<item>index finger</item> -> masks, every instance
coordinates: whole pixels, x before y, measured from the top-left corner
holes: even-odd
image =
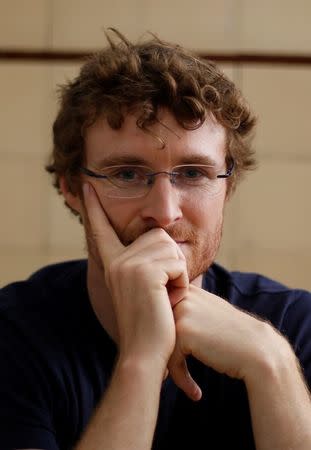
[[[91,233],[94,238],[98,248],[98,250],[105,266],[116,256],[121,252],[124,247],[120,241],[115,231],[110,223],[98,198],[96,191],[90,183],[84,183],[83,186],[84,199],[88,218],[91,228]]]

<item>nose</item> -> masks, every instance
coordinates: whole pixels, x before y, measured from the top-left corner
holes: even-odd
[[[148,194],[143,199],[143,205],[140,213],[143,220],[153,226],[158,227],[165,228],[179,220],[182,216],[182,212],[181,208],[179,195],[177,191],[171,183],[169,177],[164,173],[156,176]]]

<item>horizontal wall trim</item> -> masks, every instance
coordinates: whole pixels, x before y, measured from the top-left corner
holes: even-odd
[[[31,152],[14,150],[12,149],[0,148],[0,160],[3,165],[5,163],[10,164],[19,164],[19,163],[32,165],[37,162],[44,173],[43,167],[48,163],[52,144],[47,146],[43,151]],[[270,153],[262,151],[261,147],[255,142],[256,157],[259,161],[258,168],[261,168],[262,163],[285,164],[289,163],[293,166],[304,164],[311,165],[311,155],[307,151],[304,153],[297,153],[281,152],[272,147]]]
[[[311,55],[274,53],[214,53],[198,52],[199,56],[222,63],[229,63],[283,65],[297,66],[298,65],[311,65]],[[93,52],[73,51],[45,51],[37,50],[15,49],[8,49],[0,48],[0,60],[13,61],[61,62],[78,62],[88,57]]]

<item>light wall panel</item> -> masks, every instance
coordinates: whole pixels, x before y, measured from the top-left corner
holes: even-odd
[[[310,19],[311,17],[311,4],[310,0],[249,0],[243,0],[243,6],[241,9],[242,16],[241,21],[241,39],[240,46],[242,50],[246,51],[275,52],[280,51],[286,53],[310,53],[311,35]]]
[[[249,177],[242,185],[239,194],[239,222],[238,235],[239,245],[246,248],[250,245],[268,249],[280,249],[284,248],[296,250],[311,249],[311,214],[309,165],[303,163],[287,162],[282,161],[278,162],[262,161],[260,168]]]
[[[2,248],[0,245],[0,288],[12,282],[23,280],[27,278],[45,264],[45,260],[41,250],[39,247],[34,247],[30,249],[20,248]]]
[[[108,0],[91,0],[87,1],[83,0],[53,0],[52,24],[52,47],[57,48],[85,50],[96,49],[100,48],[107,43],[104,31],[109,27],[116,27],[130,39],[135,39],[146,30],[143,13],[144,9],[143,4],[143,0],[115,0],[112,2]]]
[[[61,0],[53,0],[53,48],[87,49],[102,47],[106,41],[103,31],[109,27],[116,27],[128,38],[135,41],[138,37],[149,31],[157,34],[163,39],[173,41],[197,50],[229,49],[236,48],[238,38],[240,31],[239,21],[241,0],[196,0],[191,3],[174,0],[160,0],[156,2],[149,0],[116,0],[112,2],[105,0],[69,0],[65,2]]]
[[[51,83],[51,71],[49,65],[37,63],[8,63],[0,62],[0,96],[1,100],[0,117],[0,133],[1,137],[0,146],[0,156],[6,154],[6,157],[18,158],[20,154],[26,157],[33,155],[41,155],[46,154],[49,148],[51,131],[50,112],[52,99],[50,87]]]
[[[9,48],[40,49],[45,48],[50,44],[51,32],[50,23],[51,17],[51,13],[50,9],[52,0],[1,0],[0,5],[0,47],[5,48]]]
[[[256,139],[256,146],[260,157],[283,160],[288,158],[293,159],[306,159],[311,163],[310,125],[311,121],[311,68],[293,67],[268,67],[256,66],[244,66],[242,73],[242,89],[252,108],[258,117],[258,129]]]
[[[248,246],[247,248],[241,248],[236,256],[235,269],[242,271],[259,273],[282,283],[292,288],[311,290],[310,265],[310,249],[289,249],[285,247],[281,249],[271,249]]]
[[[0,159],[1,169],[0,188],[1,221],[0,230],[0,248],[7,249],[19,248],[31,253],[31,249],[39,247],[43,248],[46,241],[46,224],[47,216],[46,203],[45,176],[42,169],[43,163],[43,159],[34,157],[30,157],[12,161],[4,158]],[[2,261],[1,266],[5,263]]]
[[[311,69],[300,67],[222,64],[223,71],[241,88],[259,119],[258,130],[254,143],[260,164],[257,172],[249,174],[227,206],[222,243],[217,260],[232,269],[257,271],[276,278],[288,285],[310,288],[310,232],[311,227],[310,192],[311,158],[309,132],[310,127]],[[310,52],[311,30],[309,24],[311,16],[311,3],[306,0],[289,1],[219,0],[196,0],[189,4],[174,0],[153,2],[149,0],[117,0],[112,3],[107,0],[31,0],[24,2],[17,0],[2,0],[0,7],[0,47],[52,50],[88,50],[100,48],[107,43],[103,30],[114,25],[132,41],[150,30],[164,38],[203,52],[224,51]],[[0,62],[0,130],[1,134],[0,153],[0,201],[2,213],[0,240],[0,283],[26,276],[42,264],[85,256],[83,229],[76,218],[72,216],[51,186],[51,180],[43,168],[52,145],[51,126],[57,110],[55,87],[77,74],[80,63],[20,63]]]

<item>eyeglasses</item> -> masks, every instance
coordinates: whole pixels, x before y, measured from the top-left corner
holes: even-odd
[[[149,191],[154,182],[155,176],[162,174],[168,176],[172,185],[179,191],[184,194],[205,194],[209,196],[216,196],[221,190],[222,180],[231,176],[234,168],[234,160],[225,174],[219,173],[214,166],[192,164],[184,165],[180,165],[173,167],[171,172],[164,171],[154,172],[148,166],[132,165],[122,165],[110,166],[102,169],[102,173],[96,173],[89,169],[84,167],[79,169],[85,175],[102,180],[103,195],[110,198],[136,198],[145,196]]]

